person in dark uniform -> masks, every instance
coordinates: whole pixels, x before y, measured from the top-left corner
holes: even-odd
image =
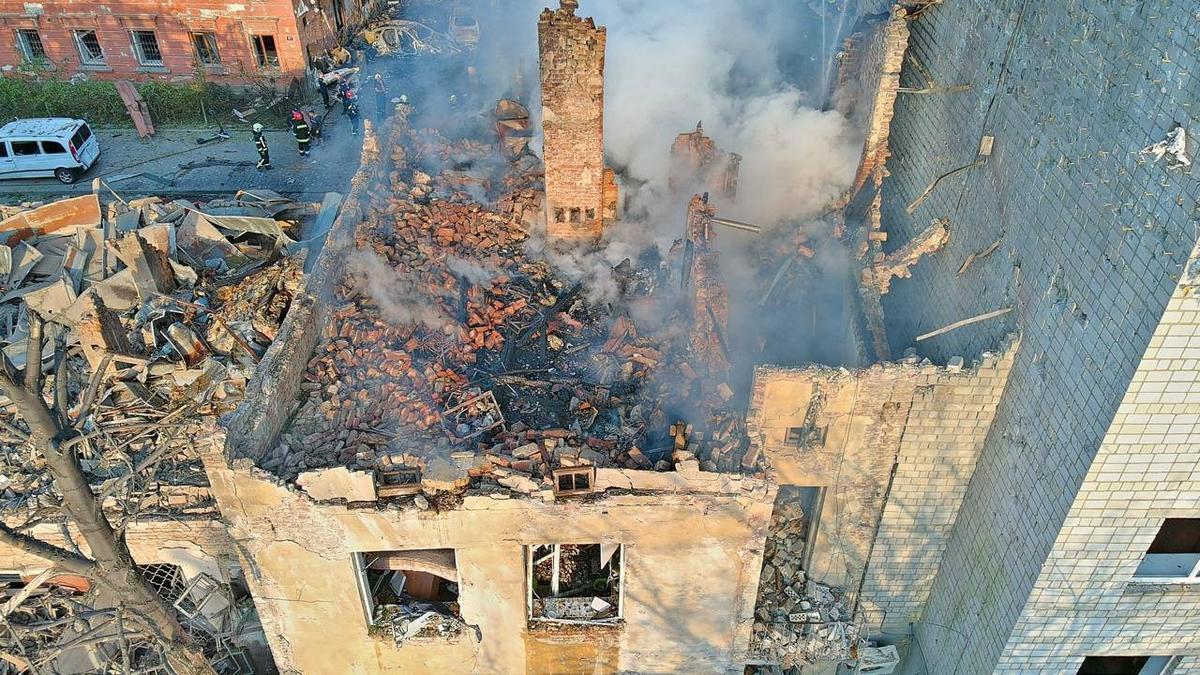
[[[357,99],[352,91],[348,91],[345,96],[344,100],[345,108],[345,112],[350,121],[353,135],[358,135],[359,123],[359,112]]]
[[[319,75],[318,80],[318,91],[322,98],[325,108],[327,109],[331,107],[331,103],[329,95],[329,87]]]
[[[270,170],[273,168],[269,157],[269,150],[266,138],[263,134],[263,125],[260,123],[256,123],[252,126],[255,146],[260,157],[257,168],[261,170]]]
[[[293,109],[290,123],[293,134],[297,142],[300,156],[308,156],[310,151],[311,137],[311,131],[303,113],[298,109]]]
[[[375,98],[377,117],[381,120],[387,117],[388,102],[387,87],[382,74],[376,73],[373,79],[373,89]]]

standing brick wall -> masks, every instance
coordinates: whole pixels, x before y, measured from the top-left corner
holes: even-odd
[[[578,4],[575,0],[563,0],[561,9],[543,11],[539,18],[538,29],[543,117],[546,211],[547,230],[550,237],[571,239],[597,238],[602,232],[604,204],[603,173],[603,78],[606,29],[595,25],[593,19],[577,17],[574,12]]]
[[[899,96],[891,129],[888,177],[883,181],[882,223],[889,251],[903,245],[937,218],[949,219],[950,241],[941,251],[924,259],[882,299],[893,352],[912,344],[914,336],[987,311],[1012,306],[1013,312],[917,344],[920,353],[936,359],[991,350],[1009,333],[1019,329],[1023,340],[916,633],[929,673],[1070,672],[1076,657],[1099,647],[1128,654],[1187,635],[1169,649],[1195,654],[1200,648],[1200,596],[1150,595],[1118,602],[1119,609],[1089,612],[1084,605],[1108,593],[1075,576],[1062,577],[1060,591],[1080,594],[1078,610],[1044,613],[1039,589],[1052,551],[1196,241],[1195,219],[1200,183],[1195,177],[1143,159],[1138,152],[1181,122],[1195,139],[1195,76],[1200,45],[1193,4],[1169,0],[1115,1],[1110,3],[955,0],[929,6],[911,23],[910,49],[940,85],[972,84],[969,92]],[[1127,510],[1086,517],[1097,527],[1128,519],[1138,534],[1110,543],[1124,548],[1123,561],[1140,554],[1148,512],[1130,501]],[[982,135],[995,136],[995,150],[981,165],[940,182],[910,215],[906,208],[940,175],[975,161]],[[1199,475],[1181,484],[1159,483],[1157,499],[1191,495]],[[964,259],[998,241],[999,249],[958,275]],[[924,81],[904,68],[901,86],[923,87]]]

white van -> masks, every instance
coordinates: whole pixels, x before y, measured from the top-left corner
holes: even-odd
[[[81,174],[89,169],[100,155],[99,144],[85,120],[66,118],[32,118],[13,121],[0,128],[0,179],[17,178],[54,177],[66,184],[74,183]]]

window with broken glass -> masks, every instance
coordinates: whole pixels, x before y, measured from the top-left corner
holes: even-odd
[[[530,621],[537,622],[590,625],[616,625],[623,617],[622,592],[623,544],[543,544],[527,547],[528,583],[527,603]]]
[[[190,36],[194,52],[199,63],[204,66],[219,66],[221,62],[217,46],[216,35],[210,32],[192,32]]]
[[[412,639],[455,637],[465,626],[461,618],[458,600],[459,585],[454,551],[450,549],[422,549],[424,550],[363,552],[352,554],[352,562],[358,581],[358,588],[367,624],[372,635],[391,639],[399,646]]]
[[[270,35],[253,35],[252,40],[257,64],[259,68],[280,68],[280,63],[274,36]]]
[[[95,30],[75,30],[73,33],[74,40],[80,57],[81,64],[97,66],[105,65],[106,61],[103,50]]]

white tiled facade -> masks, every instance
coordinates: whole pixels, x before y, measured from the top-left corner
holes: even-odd
[[[1186,276],[1174,292],[1103,441],[1082,484],[997,665],[996,672],[1074,672],[1085,655],[1155,655],[1200,654],[1200,583],[1151,585],[1131,582],[1131,577],[1166,517],[1200,517],[1200,298],[1197,278]],[[1189,262],[1188,269],[1200,274],[1200,248]]]

